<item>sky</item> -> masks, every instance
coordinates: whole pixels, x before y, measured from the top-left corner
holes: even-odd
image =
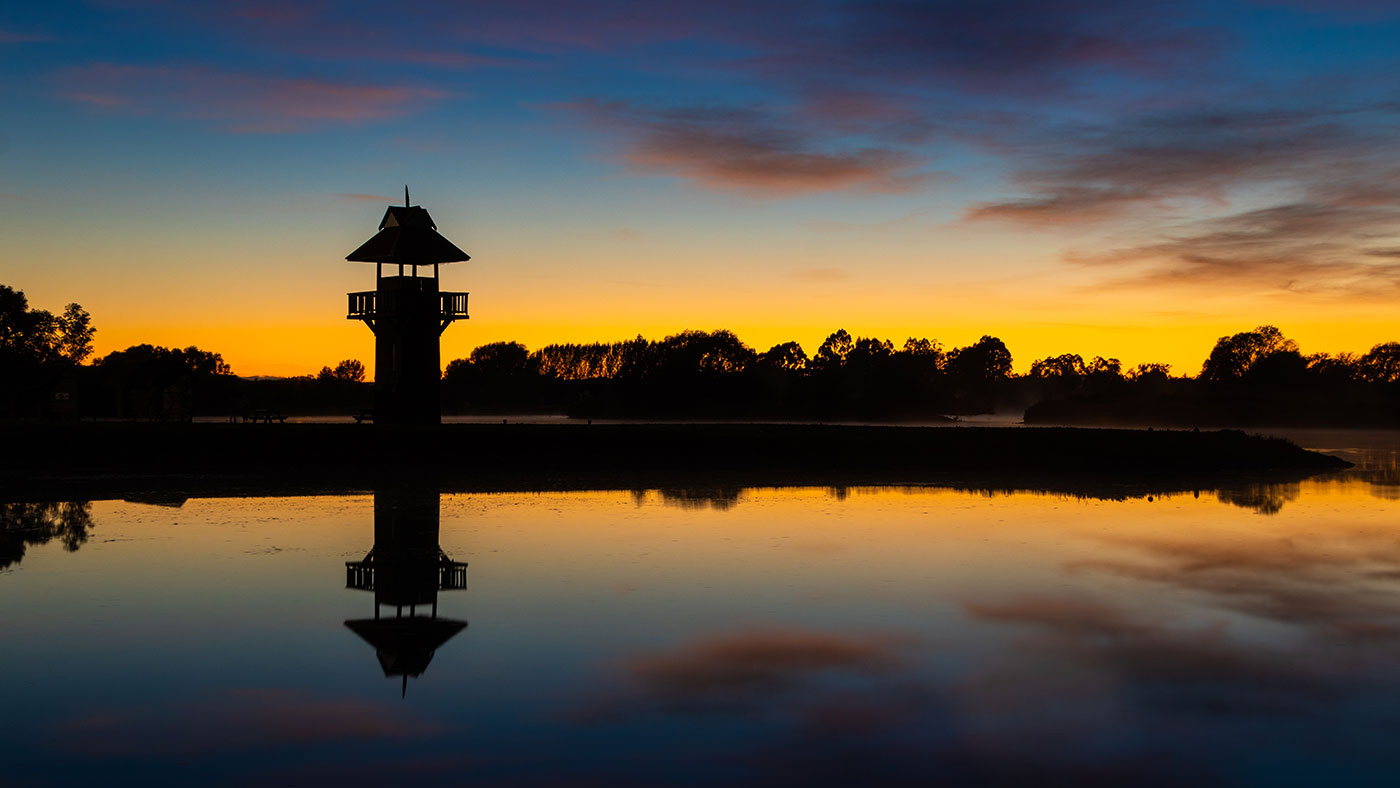
[[[92,313],[98,355],[142,342],[219,351],[239,375],[305,375],[349,357],[372,363],[372,334],[345,316],[346,292],[373,289],[373,266],[345,261],[408,187],[445,235],[473,257],[442,269],[442,288],[471,292],[471,318],[443,334],[444,363],[490,341],[587,342],[726,328],[757,349],[796,339],[811,354],[834,329],[894,340],[926,336],[951,349],[990,333],[1005,340],[1022,372],[1037,358],[1064,353],[1173,364],[1173,372],[1195,374],[1217,337],[1273,323],[1307,352],[1361,352],[1400,335],[1400,3],[1362,0],[1061,0],[913,2],[612,2],[163,2],[156,0],[53,1],[0,9],[0,282],[25,291],[32,306],[56,311],[75,301]]]

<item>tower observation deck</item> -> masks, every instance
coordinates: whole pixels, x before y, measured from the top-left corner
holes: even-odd
[[[439,273],[442,264],[467,261],[471,257],[438,232],[435,224],[424,207],[411,205],[405,188],[405,206],[388,206],[376,234],[345,258],[349,261],[376,264],[376,289],[348,293],[347,319],[363,321],[376,336],[374,420],[379,424],[440,422],[440,335],[453,322],[467,318],[468,292],[441,291]]]

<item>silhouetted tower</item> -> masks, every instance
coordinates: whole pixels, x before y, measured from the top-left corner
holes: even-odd
[[[401,676],[405,693],[408,677],[416,677],[425,671],[437,648],[466,627],[466,622],[437,617],[439,591],[466,589],[467,563],[452,561],[439,546],[439,494],[436,489],[408,487],[374,492],[374,545],[362,561],[346,562],[346,587],[374,593],[374,618],[346,620],[345,625],[376,649],[376,655],[386,677]],[[381,608],[392,608],[392,616],[381,616]]]
[[[363,320],[376,335],[374,420],[378,423],[440,423],[440,334],[455,320],[467,318],[468,293],[439,290],[439,264],[467,261],[471,257],[437,232],[435,224],[425,208],[410,205],[405,186],[405,206],[389,206],[380,224],[378,233],[345,258],[349,261],[376,263],[376,290],[349,293],[348,319]],[[420,276],[419,269],[430,266],[431,276]],[[385,276],[385,265],[397,267]]]

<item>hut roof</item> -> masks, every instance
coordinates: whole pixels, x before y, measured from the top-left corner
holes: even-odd
[[[412,265],[427,265],[470,260],[470,256],[437,232],[435,224],[426,210],[419,206],[390,206],[381,221],[379,232],[347,256],[348,261]]]

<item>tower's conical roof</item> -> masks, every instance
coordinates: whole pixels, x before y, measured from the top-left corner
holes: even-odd
[[[426,265],[465,261],[471,257],[437,232],[436,226],[428,212],[420,206],[389,206],[381,222],[379,232],[347,256],[348,261],[411,265]]]

